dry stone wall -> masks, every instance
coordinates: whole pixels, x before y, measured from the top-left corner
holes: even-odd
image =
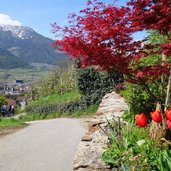
[[[109,120],[113,118],[114,116],[117,120],[117,118],[122,116],[123,113],[128,107],[123,98],[118,94],[114,92],[105,95],[100,105],[99,106],[98,110],[95,114],[91,120],[87,121],[88,123],[87,132],[82,138],[80,143],[79,144],[73,163],[73,170],[76,171],[108,171],[110,170],[109,166],[105,165],[105,163],[101,160],[101,156],[104,150],[107,146],[108,141],[108,137],[106,135],[99,127],[99,126],[103,128],[104,128],[107,123],[106,122],[106,118]]]

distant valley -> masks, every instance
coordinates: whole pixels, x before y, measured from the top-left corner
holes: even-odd
[[[21,76],[24,71],[28,72],[28,74],[24,74],[24,75],[28,75],[30,71],[36,72],[31,75],[29,75],[29,81],[32,77],[32,76],[36,75],[35,79],[39,75],[38,71],[40,71],[40,70],[44,72],[49,70],[54,67],[52,66],[57,66],[61,61],[70,59],[69,58],[69,57],[63,53],[60,52],[54,49],[51,45],[51,44],[53,40],[43,36],[39,34],[32,29],[28,27],[21,26],[5,25],[0,25],[0,81],[3,80],[13,79],[14,75],[18,78],[23,77]],[[47,65],[51,66],[52,67],[47,67]],[[10,76],[13,75],[12,77]]]

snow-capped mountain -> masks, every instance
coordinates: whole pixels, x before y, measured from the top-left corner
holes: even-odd
[[[23,39],[27,39],[32,38],[32,34],[34,34],[34,30],[30,29],[32,28],[22,26],[6,25],[4,25],[0,24],[0,30],[2,31],[11,32],[14,37]]]
[[[0,25],[0,49],[9,53],[15,56],[20,60],[21,59],[28,63],[36,62],[39,63],[56,64],[60,61],[58,60],[62,60],[69,59],[67,58],[69,57],[62,53],[55,50],[51,45],[51,44],[53,40],[43,36],[39,34],[32,29],[28,27],[21,26],[7,25]],[[0,57],[1,55],[1,50],[0,52]]]

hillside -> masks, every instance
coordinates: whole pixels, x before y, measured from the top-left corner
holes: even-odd
[[[18,57],[12,54],[7,51],[0,48],[0,68],[3,69],[10,69],[17,68],[21,67],[19,68],[24,68],[29,66],[29,64],[22,59],[21,59]]]
[[[14,62],[15,60],[16,64],[16,67],[18,67],[18,61],[16,57],[18,57],[19,60],[20,58],[20,65],[25,66],[29,63],[41,63],[57,65],[59,61],[68,59],[68,56],[60,52],[55,50],[51,45],[51,44],[53,40],[45,37],[39,34],[32,29],[28,27],[21,26],[5,25],[0,25],[0,48],[1,48],[0,52],[3,50],[2,54],[4,54],[7,56],[2,55],[3,57],[3,61],[5,61],[1,64],[0,65],[0,69],[3,65],[3,67],[10,68],[10,66],[3,64],[10,64]],[[0,62],[1,63],[2,61],[2,56]]]

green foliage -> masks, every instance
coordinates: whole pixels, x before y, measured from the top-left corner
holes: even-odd
[[[63,117],[83,117],[92,116],[97,110],[98,106],[96,105],[92,105],[88,107],[87,107],[84,109],[78,110],[78,109],[74,112],[73,113],[69,113],[68,111],[60,113],[59,112],[51,113],[35,113],[33,114],[34,113],[29,113],[25,115],[20,117],[19,119],[24,122],[27,121],[39,120],[48,119]]]
[[[78,110],[79,111],[85,110],[87,108],[86,104],[82,101],[80,99],[80,94],[77,92],[71,92],[60,95],[62,94],[57,94],[45,97],[38,100],[32,102],[26,106],[26,112],[36,114],[44,114],[49,115],[53,113],[57,113],[61,115],[65,113],[69,114],[69,115]]]
[[[125,98],[129,106],[129,110],[125,112],[123,118],[131,122],[132,124],[126,126],[114,123],[108,123],[108,135],[110,140],[110,145],[103,154],[103,160],[108,164],[114,169],[119,170],[149,171],[154,170],[159,170],[163,171],[167,170],[171,170],[171,151],[168,146],[166,147],[162,147],[149,137],[149,128],[141,129],[135,126],[134,119],[134,115],[138,113],[143,112],[148,116],[151,111],[155,110],[156,106],[156,102],[160,102],[164,108],[166,92],[165,90],[167,85],[167,76],[162,75],[160,79],[150,81],[141,85],[126,84],[126,90],[121,91],[121,95]],[[161,65],[164,58],[160,55],[153,54],[141,59],[138,64],[132,64],[133,67],[139,69],[144,66],[149,66],[157,64]],[[153,51],[159,50],[159,46],[156,44],[166,43],[166,39],[157,32],[151,32],[150,35],[150,42],[156,45]],[[149,49],[147,53],[151,54]],[[168,61],[169,59],[164,59]]]
[[[161,150],[160,146],[148,137],[149,131],[148,129],[141,129],[132,125],[124,125],[120,123],[114,122],[110,123],[108,123],[108,135],[111,143],[104,153],[103,152],[102,158],[105,162],[111,166],[111,168],[127,170],[144,171],[158,170],[157,169],[158,161],[157,161]]]
[[[149,113],[155,106],[155,99],[150,98],[152,97],[144,90],[146,89],[141,86],[137,85],[127,84],[126,89],[122,91],[121,90],[121,94],[125,99],[128,104],[129,108],[129,112],[132,113],[137,114],[135,113],[144,112]]]
[[[72,114],[71,116],[74,117],[83,117],[86,116],[84,117],[92,116],[95,112],[96,114],[97,108],[98,110],[98,105],[96,104],[92,105],[91,105],[86,108],[87,109],[77,111]]]
[[[49,95],[56,94],[64,94],[68,92],[75,91],[77,88],[75,72],[75,70],[72,64],[66,63],[64,63],[60,65],[61,66],[51,73],[45,76],[33,85],[31,90],[30,91],[27,96],[33,99],[33,100],[38,99],[42,97],[45,97]]]
[[[149,36],[147,37],[149,38],[148,42],[154,44],[158,45],[159,46],[161,44],[163,44],[167,42],[167,36],[164,35],[159,33],[158,31],[154,30],[150,31],[148,33]]]
[[[63,114],[61,113],[66,113],[70,114],[78,110],[83,110],[87,108],[87,106],[81,101],[72,101],[70,102],[56,103],[52,104],[42,105],[37,105],[27,106],[25,110],[26,110],[27,113],[31,113],[46,114],[58,113]]]
[[[27,114],[23,116],[20,116],[19,119],[21,122],[31,121],[38,120],[49,119],[58,118],[62,115],[57,113],[50,114],[46,115],[48,114],[36,114],[38,113],[35,114],[31,113],[33,114]]]
[[[21,106],[20,105],[16,105],[15,108],[15,115],[18,114],[24,113],[23,112],[23,110],[21,110]]]
[[[25,110],[28,114],[25,118],[25,116],[20,119],[28,120],[45,119],[47,119],[54,118],[62,116],[65,117],[65,116],[74,117],[86,116],[91,115],[97,111],[98,105],[92,105],[88,106],[81,100],[81,96],[80,95],[77,91],[73,91],[73,92],[62,94],[63,95],[59,94],[50,95],[46,97],[43,97],[37,100],[31,102],[26,106]]]
[[[82,69],[78,68],[77,70],[78,76],[78,88],[80,92],[83,95],[83,99],[88,105],[93,104],[98,104],[100,103],[103,96],[107,93],[113,90],[116,85],[117,84],[121,82],[122,82],[122,77],[121,75],[117,73],[97,72],[94,67],[91,67],[86,69]]]
[[[67,102],[80,100],[81,96],[77,91],[71,91],[73,92],[69,92],[64,94],[58,94],[58,93],[51,95],[45,96],[47,97],[42,97],[34,101],[31,101],[28,105],[28,106],[45,105],[57,103],[62,103]]]
[[[1,108],[3,104],[7,104],[7,100],[4,96],[0,96],[0,108]]]
[[[21,120],[12,119],[14,118],[10,119],[0,119],[0,129],[6,128],[21,127],[25,126],[26,124],[20,121]]]
[[[126,84],[126,89],[122,90],[120,93],[125,99],[128,105],[129,109],[125,114],[126,115],[122,116],[128,119],[130,118],[128,117],[129,115],[131,120],[133,118],[135,114],[142,112],[143,112],[148,116],[151,111],[155,110],[156,104],[157,102],[161,102],[159,103],[164,104],[165,100],[165,93],[166,93],[163,89],[164,86],[166,86],[165,84],[166,82],[162,83],[164,84],[162,85],[160,80],[156,80],[151,83],[148,83],[148,87],[155,97],[156,98],[152,98],[146,88],[142,85]]]
[[[160,171],[170,171],[171,169],[171,150],[164,150],[160,152],[158,157],[157,160],[158,163],[157,166]]]
[[[144,57],[145,58],[140,58],[139,61],[134,61],[132,62],[130,67],[134,67],[135,69],[140,70],[144,67],[149,66],[161,65],[163,61],[162,56],[162,54],[153,53],[160,50],[161,48],[161,46],[159,45],[167,43],[167,36],[162,35],[158,32],[153,30],[154,31],[149,31],[148,34],[148,41],[144,43],[146,44],[149,45],[147,44],[153,45],[152,47],[145,50],[146,54]],[[169,64],[171,62],[168,57],[166,60]]]
[[[37,114],[47,115],[55,114],[62,115],[66,115],[66,114],[70,115],[74,113],[75,116],[79,116],[91,113],[97,109],[97,105],[100,101],[103,96],[108,92],[114,89],[114,87],[117,83],[121,81],[121,78],[119,74],[113,73],[95,72],[95,68],[83,69],[77,69],[78,76],[76,80],[76,71],[73,67],[73,65],[63,64],[54,72],[41,80],[33,86],[31,92],[30,90],[29,96],[33,99],[26,108],[26,112],[30,113]],[[77,92],[79,87],[81,95]],[[46,118],[48,116],[43,116]]]
[[[122,91],[121,90],[121,95],[124,97],[129,107],[129,109],[123,116],[124,120],[131,121],[134,117],[134,115],[138,113],[143,112],[148,116],[151,111],[155,110],[156,106],[156,103],[159,101],[163,108],[164,108],[165,101],[166,95],[166,89],[168,80],[167,75],[162,75],[159,79],[153,80],[141,85],[130,84],[126,83],[126,89]],[[134,66],[136,69],[140,68],[140,69],[145,66],[160,65],[162,64],[162,60],[167,60],[169,63],[168,59],[163,59],[162,55],[157,55],[153,53],[151,54],[149,49],[147,50],[146,50],[149,55],[144,58],[141,58],[141,60],[137,65],[137,62]],[[149,40],[148,40],[151,44],[155,45],[152,50],[159,50],[159,44],[164,43],[166,43],[166,38],[155,31],[151,31],[150,33],[149,31]]]

